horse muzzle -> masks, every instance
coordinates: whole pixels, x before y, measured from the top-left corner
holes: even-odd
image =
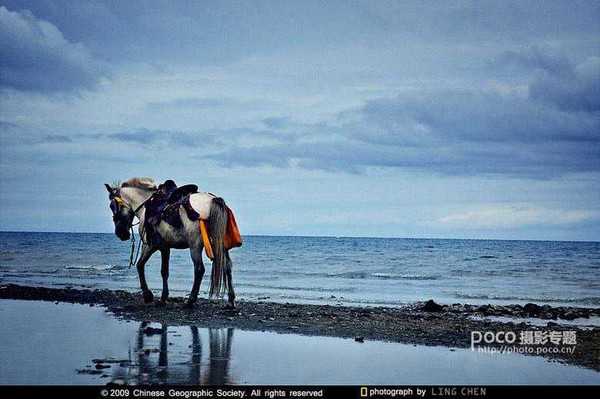
[[[115,234],[120,240],[125,241],[129,240],[131,236],[129,230],[127,229],[116,229],[115,232]]]

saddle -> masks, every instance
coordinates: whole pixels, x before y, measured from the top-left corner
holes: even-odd
[[[178,211],[178,206],[190,194],[198,192],[198,186],[191,184],[185,185],[178,187],[173,180],[166,180],[164,183],[160,184],[154,194],[145,202],[145,209],[144,228],[149,238],[153,244],[160,244],[160,237],[157,231],[158,224],[163,220],[175,227],[181,227],[181,222]]]
[[[179,210],[182,206],[189,219],[195,221],[199,221],[199,227],[206,252],[208,257],[213,259],[213,255],[211,243],[208,237],[208,228],[205,220],[201,219],[200,215],[192,206],[189,200],[190,195],[198,192],[198,188],[195,184],[190,184],[178,187],[173,180],[167,180],[157,187],[157,191],[145,202],[145,208],[144,229],[150,244],[160,246],[162,239],[157,229],[162,220],[174,227],[179,228],[183,226]],[[225,234],[223,238],[223,244],[226,250],[237,247],[242,246],[242,239],[233,212],[225,203],[222,198],[217,197],[209,193],[213,200],[227,212],[227,224]]]

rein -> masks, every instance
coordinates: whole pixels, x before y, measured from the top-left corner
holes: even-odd
[[[140,238],[137,247],[137,252],[136,249],[136,242],[135,235],[133,227],[140,224],[140,220],[138,216],[138,222],[134,223],[130,226],[131,236],[131,247],[129,263],[129,269],[133,264],[137,264],[139,258],[140,250],[142,243],[146,244],[143,239],[143,226],[140,227]],[[137,213],[149,200],[153,198],[154,194],[153,194],[141,203],[133,212],[135,217],[137,217]],[[116,195],[112,198],[121,206],[130,207],[119,195]],[[135,258],[133,257],[135,252]]]
[[[143,238],[143,231],[140,231],[140,238],[137,247],[137,252],[136,249],[136,242],[134,230],[134,227],[140,224],[139,216],[137,223],[132,223],[130,227],[131,235],[131,247],[129,263],[129,269],[133,264],[137,264],[139,257],[140,252],[141,244],[144,243]],[[152,198],[151,196],[140,204],[133,212],[135,217],[137,217],[137,213],[146,203],[146,202]],[[115,196],[114,199],[122,206],[128,206],[123,199],[119,196]],[[133,257],[135,252],[135,258]]]
[[[134,230],[133,228],[141,223],[138,217],[138,222],[134,223],[130,226],[131,236],[131,248],[129,264],[130,269],[133,264],[137,264],[139,258],[140,250],[142,243],[146,243],[143,240],[143,226],[141,226],[140,237],[137,248],[137,252],[135,251],[136,243]],[[135,215],[140,208],[142,207],[140,205],[134,213]],[[135,253],[135,260],[134,257],[134,251]]]
[[[141,246],[142,238],[140,234],[140,243],[138,244],[137,251],[135,255],[135,259],[134,260],[135,244],[135,236],[133,227],[138,224],[139,224],[139,220],[138,223],[130,225],[131,233],[131,248],[129,264],[130,269],[133,264],[137,264],[139,256],[139,254]]]

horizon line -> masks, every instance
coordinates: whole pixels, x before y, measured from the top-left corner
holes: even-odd
[[[560,240],[538,239],[523,239],[489,238],[469,238],[425,237],[410,237],[388,236],[356,236],[334,235],[309,235],[277,234],[245,234],[242,236],[259,237],[287,237],[310,238],[332,238],[377,239],[421,240],[440,240],[485,241],[521,241],[544,242],[565,242],[588,243],[600,243],[600,240]],[[60,234],[115,234],[111,232],[92,232],[62,231],[50,231],[10,230],[0,230],[0,233],[37,233]]]

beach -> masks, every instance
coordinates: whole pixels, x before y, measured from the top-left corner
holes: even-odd
[[[404,382],[430,384],[600,384],[600,320],[598,268],[600,264],[599,243],[462,240],[247,236],[244,247],[232,251],[237,309],[226,309],[224,300],[208,300],[206,280],[193,310],[182,307],[190,289],[192,274],[188,251],[173,251],[169,284],[171,295],[166,306],[142,303],[136,269],[127,267],[129,243],[118,244],[113,234],[45,233],[0,233],[0,339],[4,340],[0,379],[1,384],[135,384],[158,383],[188,384],[396,384]],[[147,264],[146,276],[156,298],[160,298],[159,256]],[[483,336],[503,339],[506,333],[514,335],[515,344],[485,343]],[[524,342],[536,337],[544,342]]]
[[[224,302],[201,299],[193,310],[183,308],[183,298],[173,298],[169,305],[144,304],[140,295],[123,291],[65,289],[8,285],[0,287],[0,306],[3,323],[0,338],[4,339],[1,373],[2,383],[102,384],[106,383],[141,384],[149,383],[200,384],[299,384],[340,383],[397,384],[404,381],[427,384],[600,384],[600,363],[598,355],[600,328],[588,327],[558,318],[543,324],[489,320],[479,306],[443,306],[439,309],[428,303],[417,303],[401,308],[372,308],[242,301],[235,310],[224,309]],[[544,330],[549,328],[558,331],[577,331],[577,344],[572,355],[557,354],[533,355],[480,353],[470,349],[471,331],[501,331]],[[574,311],[593,320],[599,314],[595,308],[552,309],[559,315]],[[495,308],[496,313],[507,312],[509,308]]]

